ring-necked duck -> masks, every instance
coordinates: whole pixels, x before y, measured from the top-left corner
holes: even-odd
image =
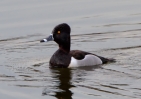
[[[53,30],[49,37],[42,40],[39,42],[43,42],[54,41],[59,45],[59,49],[54,53],[50,60],[50,62],[49,62],[51,67],[71,67],[86,66],[90,66],[104,64],[106,63],[115,61],[114,59],[110,59],[99,56],[88,52],[77,50],[71,50],[70,52],[70,46],[71,42],[70,35],[71,29],[69,25],[65,23],[64,23],[57,25]]]

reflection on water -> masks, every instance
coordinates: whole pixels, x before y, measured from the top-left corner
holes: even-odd
[[[51,77],[55,79],[51,82],[57,83],[52,87],[54,87],[53,90],[54,88],[53,92],[54,90],[54,95],[52,95],[58,99],[72,99],[72,97],[73,93],[71,92],[70,88],[75,87],[71,81],[72,77],[72,72],[71,71],[73,70],[69,69],[66,69],[63,68],[59,69],[51,69],[52,74],[53,76]],[[48,91],[47,93],[47,88],[44,89],[42,94],[45,95],[49,95]]]
[[[141,4],[140,0],[132,1],[134,0],[117,0],[116,2],[113,0],[93,0],[84,0],[68,1],[64,2],[63,0],[56,1],[42,0],[42,2],[38,0],[1,0],[0,5],[0,10],[1,14],[0,19],[0,78],[0,99],[55,99],[53,98],[62,99],[130,99],[141,99],[141,56]],[[72,29],[71,38],[71,49],[76,49],[83,50],[107,57],[114,58],[118,61],[114,63],[102,65],[101,67],[96,69],[92,67],[85,67],[73,69],[49,69],[48,62],[53,53],[58,49],[56,43],[52,42],[41,44],[39,42],[40,40],[50,34],[54,26],[62,22],[66,22],[70,25]]]
[[[47,95],[53,96],[57,98],[58,99],[73,99],[72,96],[73,96],[73,92],[70,90],[76,88],[76,85],[73,83],[79,83],[86,81],[87,83],[87,78],[84,77],[88,74],[86,73],[93,72],[94,72],[95,69],[100,69],[101,67],[101,69],[103,68],[99,65],[95,66],[88,66],[76,68],[72,69],[68,68],[52,69],[50,70],[52,75],[52,79],[51,82],[55,84],[48,86],[44,88],[43,89],[42,95],[44,96]],[[78,87],[83,87],[85,86],[81,85],[78,84],[77,87],[80,86]],[[91,87],[90,88],[91,90]]]

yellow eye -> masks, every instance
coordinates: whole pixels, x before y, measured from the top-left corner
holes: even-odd
[[[59,31],[56,33],[60,34],[62,32]]]

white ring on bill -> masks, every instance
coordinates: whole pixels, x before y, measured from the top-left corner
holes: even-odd
[[[47,39],[43,39],[45,43],[46,41],[47,43]]]

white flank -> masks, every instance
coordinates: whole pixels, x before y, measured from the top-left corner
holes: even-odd
[[[85,66],[89,66],[98,65],[102,64],[102,62],[100,58],[94,55],[86,55],[84,59],[80,60],[74,59],[76,58],[71,57],[71,64],[70,62],[69,67],[74,67]]]

